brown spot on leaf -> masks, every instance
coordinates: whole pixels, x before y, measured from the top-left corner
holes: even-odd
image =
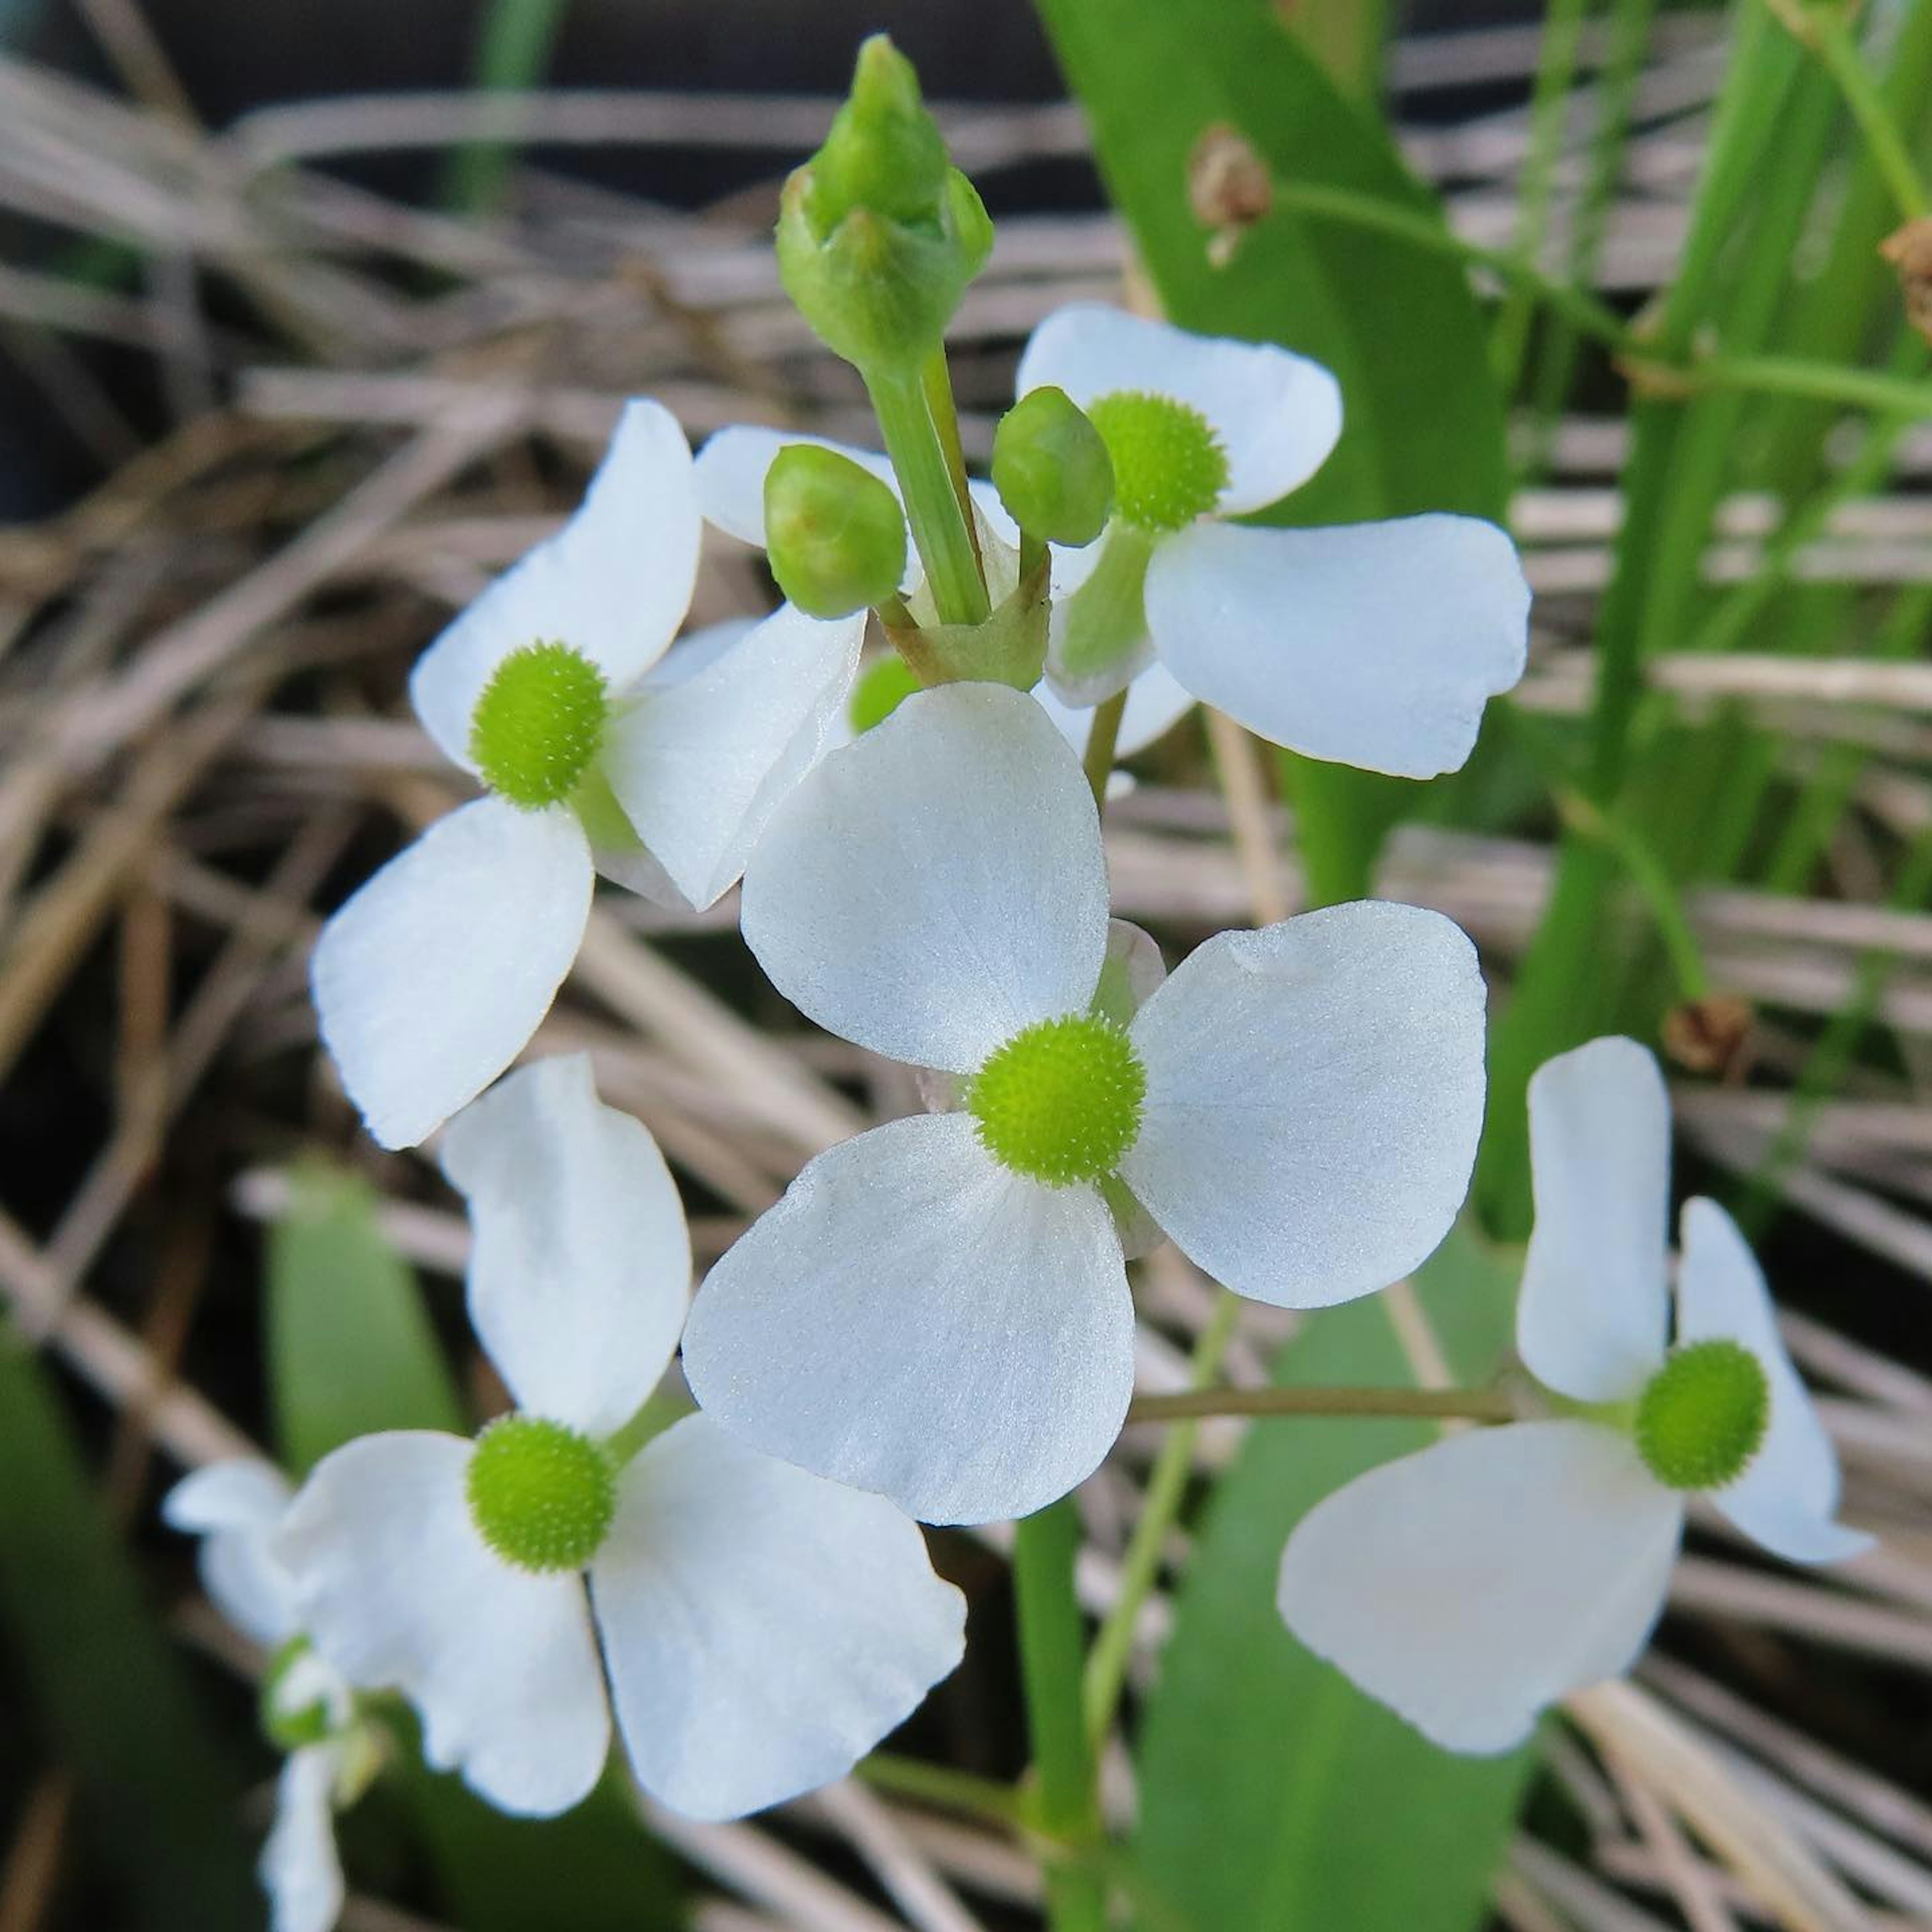
[[[1187,186],[1190,207],[1196,220],[1212,232],[1209,248],[1210,260],[1216,266],[1226,266],[1244,232],[1268,213],[1274,200],[1274,187],[1266,162],[1251,142],[1237,129],[1223,122],[1207,127],[1196,141],[1188,161]]]
[[[1881,253],[1898,272],[1908,320],[1918,332],[1932,342],[1932,217],[1921,217],[1900,228],[1881,244]]]

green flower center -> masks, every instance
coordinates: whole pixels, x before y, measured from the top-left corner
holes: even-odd
[[[1029,1026],[994,1052],[968,1083],[965,1098],[983,1145],[1004,1166],[1055,1186],[1100,1180],[1113,1171],[1138,1137],[1146,1087],[1144,1070],[1124,1030],[1098,1015],[1072,1015]]]
[[[478,700],[472,716],[470,751],[472,762],[491,789],[518,807],[538,808],[562,802],[574,790],[599,748],[608,709],[604,680],[600,670],[582,653],[561,643],[536,643],[512,652],[501,662]]]
[[[1642,1390],[1636,1417],[1636,1440],[1642,1459],[1659,1481],[1673,1489],[1692,1492],[1720,1489],[1742,1475],[1762,1445],[1769,1420],[1770,1395],[1766,1372],[1754,1354],[1733,1340],[1714,1338],[1676,1348]]]
[[[1214,509],[1230,477],[1226,454],[1208,420],[1197,410],[1171,398],[1146,392],[1118,391],[1090,404],[1085,412],[1105,442],[1114,469],[1115,512],[1128,524],[1154,532],[1178,531]]]
[[[506,1562],[528,1570],[544,1574],[584,1569],[600,1548],[611,1526],[616,1508],[615,1474],[601,1448],[586,1437],[555,1421],[514,1414],[490,1425],[478,1440],[468,1468],[466,1490],[472,1518],[484,1541]]]

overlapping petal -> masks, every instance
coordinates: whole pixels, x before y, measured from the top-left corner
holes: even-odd
[[[1631,1396],[1663,1362],[1669,1318],[1666,1277],[1670,1144],[1669,1096],[1654,1056],[1632,1040],[1606,1036],[1546,1061],[1530,1080],[1528,1100],[1535,1218],[1525,1267],[1516,1320],[1518,1348],[1527,1367],[1547,1385],[1581,1401],[1611,1401]]]
[[[820,1154],[718,1264],[699,1291],[684,1340],[684,1371],[701,1406],[746,1443],[822,1475],[887,1496],[926,1522],[978,1522],[1025,1514],[1054,1499],[1092,1472],[1118,1432],[1132,1390],[1133,1317],[1120,1245],[1099,1193],[1084,1187],[1046,1188],[1001,1168],[980,1148],[970,1119],[956,1113],[897,1120]]]
[[[1766,1437],[1742,1476],[1711,1494],[1711,1500],[1738,1528],[1774,1553],[1796,1563],[1844,1561],[1873,1546],[1873,1538],[1835,1521],[1840,1484],[1835,1453],[1779,1334],[1776,1315],[1757,1262],[1731,1217],[1713,1201],[1695,1198],[1685,1204],[1681,1222],[1682,1257],[1678,1289],[1678,1332],[1682,1342],[1720,1337],[1736,1341],[1756,1358],[1768,1379],[1771,1409]]]
[[[608,452],[579,509],[558,533],[538,546],[475,601],[424,652],[411,676],[411,698],[423,725],[452,761],[470,769],[470,735],[475,704],[502,660],[512,651],[539,642],[565,644],[596,663],[614,689],[631,684],[664,653],[684,619],[694,580],[702,529],[688,446],[674,416],[656,402],[634,400],[625,406]]]
[[[1324,1306],[1383,1288],[1426,1258],[1446,1234],[1466,1194],[1483,1114],[1484,987],[1473,946],[1456,926],[1436,912],[1394,904],[1364,902],[1324,908],[1255,932],[1223,932],[1196,950],[1146,1003],[1130,1029],[1148,1079],[1141,1136],[1121,1164],[1121,1175],[1168,1234],[1198,1265],[1238,1293],[1284,1306]]]
[[[1515,1424],[1452,1437],[1356,1479],[1316,1505],[1291,1536],[1280,1573],[1279,1604],[1286,1622],[1302,1642],[1445,1749],[1470,1753],[1502,1752],[1523,1740],[1542,1708],[1572,1691],[1622,1672],[1640,1652],[1661,1609],[1682,1526],[1680,1502],[1647,1474],[1626,1437],[1592,1423],[1558,1420]]]
[[[957,684],[912,695],[884,723],[818,765],[774,818],[746,869],[742,920],[746,938],[776,987],[820,1026],[891,1058],[956,1072],[974,1071],[992,1051],[1031,1022],[1087,1006],[1106,944],[1108,897],[1097,818],[1076,759],[1038,706],[1024,694],[992,684]]]
[[[1524,669],[1529,594],[1514,545],[1496,526],[1468,517],[1432,514],[1382,523],[1310,530],[1262,529],[1202,523],[1159,544],[1148,566],[1144,592],[1147,623],[1161,659],[1182,686],[1270,740],[1315,758],[1420,779],[1460,767],[1474,746],[1487,698],[1515,685]]]
[[[520,1407],[596,1436],[608,1434],[629,1418],[654,1388],[674,1351],[688,1301],[692,1261],[681,1201],[659,1150],[640,1121],[599,1101],[588,1055],[546,1057],[513,1073],[451,1121],[440,1150],[444,1173],[466,1198],[475,1238],[468,1272],[469,1309],[474,1328]]]
[[[526,812],[495,798],[484,798],[446,815],[360,888],[324,927],[311,961],[312,988],[322,1036],[373,1137],[388,1148],[417,1144],[501,1072],[537,1030],[574,959],[586,922],[595,876],[589,846],[577,819],[564,807]]]
[[[575,1574],[534,1574],[509,1567],[483,1543],[469,1516],[464,1483],[472,1444],[454,1437],[424,1432],[398,1432],[363,1437],[326,1456],[309,1477],[285,1519],[276,1550],[295,1577],[303,1627],[350,1682],[362,1688],[396,1688],[410,1700],[423,1719],[424,1755],[438,1768],[459,1769],[472,1787],[502,1810],[520,1815],[551,1816],[576,1804],[596,1783],[608,1750],[609,1712],[584,1586]]]
[[[214,1606],[232,1625],[266,1648],[279,1646],[296,1632],[291,1580],[272,1550],[272,1539],[292,1494],[286,1480],[273,1466],[257,1458],[239,1457],[205,1466],[187,1476],[170,1491],[163,1504],[163,1518],[172,1528],[202,1536],[197,1561],[203,1586]]]
[[[344,1880],[334,1839],[333,1790],[340,1760],[339,1746],[326,1742],[298,1748],[285,1760],[278,1780],[275,1820],[262,1848],[258,1874],[272,1900],[271,1932],[333,1932],[346,1901]]]
[[[592,1569],[591,1590],[606,1652],[619,1726],[640,1783],[676,1810],[703,1820],[740,1816],[842,1777],[916,1707],[931,1686],[959,1660],[964,1606],[957,1590],[934,1577],[919,1531],[885,1499],[827,1481],[745,1447],[702,1414],[686,1418],[650,1444],[623,1474],[616,1526]]]

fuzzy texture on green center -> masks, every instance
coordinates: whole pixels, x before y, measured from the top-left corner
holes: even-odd
[[[1113,1172],[1138,1136],[1146,1088],[1145,1072],[1125,1033],[1103,1017],[1081,1013],[1036,1023],[1006,1042],[988,1058],[968,1084],[965,1099],[983,1146],[1007,1168],[1052,1186],[1096,1181]]]
[[[616,1506],[615,1474],[599,1446],[565,1425],[540,1418],[514,1414],[493,1424],[478,1439],[469,1466],[466,1487],[472,1519],[488,1545],[507,1562],[533,1573],[555,1573],[582,1570],[600,1548],[612,1524]]]
[[[580,652],[561,643],[536,643],[514,651],[502,661],[476,704],[472,718],[470,752],[477,770],[493,790],[518,806],[536,809],[562,802],[575,789],[599,748],[608,710],[604,680],[597,667]]]
[[[1116,392],[1090,403],[1085,412],[1106,444],[1113,469],[1116,513],[1130,524],[1155,532],[1178,531],[1214,509],[1230,477],[1226,456],[1211,426],[1201,412],[1172,398],[1147,392]]]
[[[1693,1492],[1720,1489],[1742,1475],[1762,1446],[1769,1420],[1770,1390],[1763,1367],[1751,1352],[1733,1340],[1713,1338],[1676,1348],[1642,1392],[1636,1420],[1636,1442],[1643,1460],[1658,1480],[1673,1489]]]

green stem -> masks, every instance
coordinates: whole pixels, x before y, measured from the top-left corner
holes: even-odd
[[[1849,14],[1828,4],[1807,15],[1810,42],[1835,82],[1864,140],[1868,151],[1903,218],[1910,221],[1928,212],[1928,195],[1904,138],[1879,88],[1861,56],[1851,31]]]
[[[942,431],[934,420],[927,386],[920,372],[867,376],[868,388],[940,622],[974,626],[986,621],[991,608],[966,514],[955,484]]]
[[[1129,1424],[1163,1422],[1190,1423],[1210,1417],[1300,1417],[1464,1418],[1499,1424],[1516,1420],[1517,1411],[1510,1393],[1500,1388],[1435,1389],[1307,1385],[1239,1388],[1216,1387],[1135,1398],[1128,1412]]]
[[[1122,1563],[1119,1595],[1101,1624],[1087,1659],[1083,1696],[1088,1737],[1096,1750],[1111,1726],[1121,1695],[1139,1616],[1158,1575],[1166,1540],[1184,1499],[1198,1430],[1197,1423],[1184,1419],[1166,1438],[1152,1468],[1140,1513]],[[1217,1372],[1235,1328],[1240,1307],[1239,1298],[1224,1290],[1196,1344],[1190,1364],[1190,1390],[1204,1391]]]
[[[484,14],[472,62],[470,84],[477,91],[516,90],[540,86],[548,70],[568,0],[493,0]],[[500,202],[510,172],[514,149],[502,141],[476,141],[454,149],[448,158],[442,186],[443,202],[472,216],[488,214]]]
[[[1670,960],[1681,998],[1687,1001],[1703,999],[1710,989],[1700,949],[1675,886],[1654,850],[1634,827],[1617,814],[1599,807],[1579,793],[1568,790],[1556,795],[1557,808],[1567,826],[1601,842],[1616,855],[1629,878],[1644,898]]]
[[[1112,770],[1127,694],[1125,688],[1095,706],[1083,758],[1083,767],[1097,808],[1104,812],[1106,787]]]
[[[1013,1786],[938,1764],[877,1750],[857,1764],[854,1774],[875,1788],[1017,1831],[1030,1830],[1038,1822],[1027,1793]]]
[[[1082,1540],[1078,1516],[1070,1497],[1016,1522],[1012,1562],[1022,1669],[1038,1788],[1037,1820],[1044,1834],[1077,1854],[1101,1842],[1096,1758],[1088,1740],[1081,1697],[1084,1632],[1075,1591],[1075,1563]],[[1045,1874],[1050,1932],[1105,1932],[1106,1905],[1104,1884],[1089,1863],[1049,1860]]]

